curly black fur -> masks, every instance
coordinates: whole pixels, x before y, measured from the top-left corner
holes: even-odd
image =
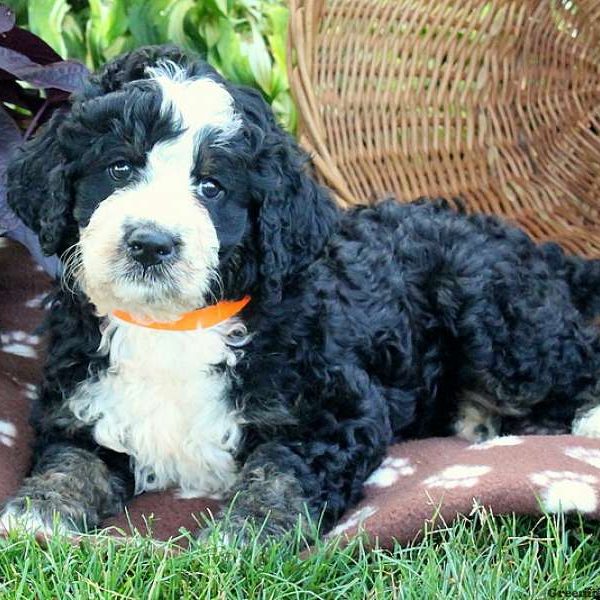
[[[232,151],[226,155],[206,148],[208,159],[225,164],[235,201],[230,207],[208,206],[212,217],[220,226],[222,289],[214,288],[214,297],[237,298],[249,292],[254,300],[242,313],[252,337],[237,368],[230,402],[244,412],[245,436],[238,457],[242,472],[233,518],[259,520],[272,513],[274,533],[290,529],[304,503],[315,518],[323,512],[325,529],[361,497],[363,482],[381,460],[389,444],[397,440],[449,433],[461,390],[476,390],[492,398],[503,419],[503,432],[522,431],[530,420],[558,430],[569,429],[577,410],[599,393],[600,337],[591,320],[600,313],[600,262],[567,256],[555,244],[537,245],[523,232],[491,216],[469,216],[442,200],[400,204],[392,200],[342,213],[326,190],[315,182],[295,141],[278,127],[268,107],[256,92],[226,84],[244,121],[243,134],[232,142]],[[74,102],[72,113],[55,117],[43,133],[25,147],[9,169],[9,203],[25,222],[39,233],[46,252],[62,251],[74,242],[95,206],[89,199],[89,168],[113,144],[102,118],[125,111],[123,100],[142,89],[143,68],[163,56],[187,62],[190,73],[219,78],[206,64],[182,57],[175,48],[137,50],[105,67]],[[133,492],[127,457],[100,447],[64,405],[76,385],[106,368],[105,359],[98,356],[99,322],[86,296],[58,289],[49,319],[50,344],[42,393],[34,418],[38,434],[36,456],[38,473],[57,443],[91,452],[111,470],[112,491],[85,498],[88,525],[95,525],[107,506],[114,510]],[[162,135],[150,101],[146,114],[130,112],[127,122],[129,141],[142,149],[151,135]],[[111,104],[93,104],[111,92]]]

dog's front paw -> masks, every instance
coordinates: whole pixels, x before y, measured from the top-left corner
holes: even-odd
[[[77,533],[78,529],[73,521],[66,515],[57,509],[55,502],[39,500],[32,501],[28,498],[15,498],[7,503],[0,514],[0,535],[5,535],[12,531],[18,531],[44,537],[48,537],[53,534],[67,535]]]
[[[283,535],[280,528],[269,526],[268,520],[260,523],[253,519],[235,515],[232,515],[206,524],[197,534],[197,540],[202,543],[213,544],[218,547],[232,547],[241,548],[256,543],[261,544],[274,539],[280,539]]]

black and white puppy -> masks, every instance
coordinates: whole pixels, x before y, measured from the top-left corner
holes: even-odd
[[[170,47],[151,47],[125,55],[103,68],[73,100],[70,111],[57,115],[13,160],[8,175],[10,205],[39,235],[44,251],[63,255],[65,270],[48,318],[49,346],[45,375],[33,416],[37,434],[33,468],[18,495],[7,503],[1,516],[4,527],[49,528],[56,515],[66,530],[92,528],[138,493],[175,487],[182,496],[236,497],[228,521],[235,531],[248,520],[261,524],[267,517],[266,534],[284,533],[306,512],[329,528],[348,506],[360,499],[363,483],[395,440],[456,432],[475,441],[498,433],[548,431],[600,436],[600,335],[591,320],[600,314],[600,262],[565,256],[555,244],[536,245],[522,232],[492,217],[466,215],[442,201],[392,202],[342,212],[311,176],[304,156],[292,138],[278,127],[270,110],[257,92],[227,83],[211,67]],[[252,300],[240,313],[209,328],[175,331],[145,327],[144,322],[171,323],[191,311],[250,294]],[[138,324],[115,317],[115,310],[134,316]]]

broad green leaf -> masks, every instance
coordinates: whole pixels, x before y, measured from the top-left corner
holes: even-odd
[[[88,52],[88,60],[95,66],[100,64],[107,59],[106,49],[110,47],[118,37],[124,34],[127,29],[127,20],[124,0],[89,0],[89,16],[86,28],[86,37]]]
[[[185,21],[187,14],[194,5],[194,0],[134,0],[129,3],[128,17],[130,30],[136,42],[140,45],[165,43],[169,42],[188,47],[190,42],[185,32]]]
[[[214,0],[216,5],[219,10],[223,15],[227,16],[228,12],[228,4],[227,0]]]
[[[203,38],[208,48],[214,47],[218,42],[222,34],[222,30],[219,19],[209,18],[211,19],[206,19],[201,23],[199,31]]]
[[[188,13],[194,5],[194,0],[177,0],[170,3],[165,15],[166,25],[166,41],[175,43],[181,46],[185,47],[189,46],[189,40],[184,29],[185,20]]]
[[[297,128],[297,110],[289,92],[282,92],[272,101],[272,107],[278,121],[287,131],[294,133]]]
[[[229,13],[229,9],[228,0],[205,0],[197,3],[202,6],[200,7],[203,9],[210,14],[219,15],[227,17]]]
[[[67,53],[67,47],[62,35],[64,19],[69,12],[70,8],[66,0],[36,0],[28,4],[28,11],[29,27],[32,32],[40,37],[54,49],[59,54],[64,58]]]
[[[250,43],[243,41],[241,50],[247,56],[250,67],[255,80],[263,91],[269,96],[272,91],[272,75],[273,63],[265,42],[257,27],[253,25],[252,30],[252,35]]]
[[[272,88],[271,92],[270,97],[273,98],[282,92],[287,91],[289,87],[288,79],[286,70],[282,70],[277,64],[274,64],[272,71]]]
[[[66,48],[66,56],[70,58],[74,58],[84,62],[86,58],[86,46],[84,36],[80,26],[78,22],[73,15],[70,13],[66,15],[63,24],[63,30],[62,34]]]
[[[160,34],[160,28],[157,22],[166,9],[168,8],[169,0],[133,0],[129,2],[128,13],[129,28],[135,40],[138,45],[157,44],[167,41]]]
[[[90,9],[89,20],[91,24],[90,34],[94,36],[98,45],[102,48],[109,46],[115,39],[126,32],[127,28],[126,2],[123,0],[89,0],[89,7]]]
[[[264,11],[269,23],[269,33],[267,37],[272,55],[275,61],[282,71],[286,72],[287,50],[287,36],[289,12],[287,8],[279,5],[270,6],[266,4]]]
[[[120,36],[113,41],[112,44],[104,49],[104,56],[106,60],[110,60],[125,52],[132,50],[136,47],[135,43],[131,35],[127,34],[126,35]]]
[[[221,18],[218,23],[222,33],[217,43],[218,61],[215,65],[227,77],[236,82],[250,85],[254,84],[254,78],[247,57],[242,51],[242,47],[240,41],[240,35],[235,32],[232,25],[227,19]]]

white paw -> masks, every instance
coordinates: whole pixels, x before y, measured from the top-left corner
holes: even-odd
[[[68,528],[58,518],[55,523],[49,524],[36,510],[27,510],[23,511],[17,508],[8,506],[0,516],[0,534],[6,534],[12,531],[24,532],[29,534],[45,536],[47,537],[53,534],[68,534]]]
[[[600,405],[591,409],[573,423],[572,430],[572,434],[592,438],[600,438]]]
[[[51,534],[51,529],[41,518],[38,514],[32,511],[21,512],[15,509],[7,508],[0,516],[0,532],[5,533],[13,531],[17,531],[35,534],[40,533],[46,535]]]
[[[598,484],[598,478],[592,475],[583,474],[570,471],[554,471],[549,470],[531,474],[530,479],[533,483],[541,488],[540,500],[544,509],[550,512],[560,512],[577,511],[585,513],[594,512],[598,505],[597,491],[594,486]]]

